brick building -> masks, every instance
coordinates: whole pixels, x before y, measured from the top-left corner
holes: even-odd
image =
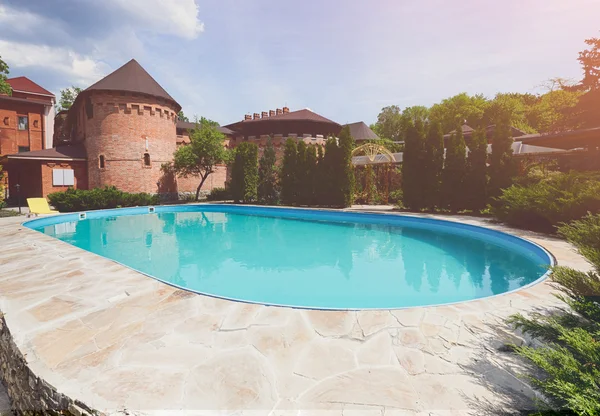
[[[178,120],[177,114],[182,107],[133,59],[115,71],[81,92],[69,110],[58,114],[54,138],[57,147],[52,147],[52,140],[48,140],[53,124],[42,116],[50,113],[54,98],[50,93],[28,80],[19,84],[27,87],[37,98],[21,96],[3,97],[0,102],[7,101],[13,105],[12,113],[7,115],[9,129],[0,131],[2,157],[0,162],[8,172],[10,195],[15,197],[18,183],[21,198],[46,196],[50,193],[65,190],[69,187],[84,189],[107,186],[114,186],[125,191],[170,194],[195,192],[200,178],[173,178],[163,172],[160,166],[171,161],[178,146],[189,144],[189,132],[196,124]],[[245,116],[243,120],[218,129],[225,135],[224,146],[233,147],[244,141],[252,141],[263,147],[271,136],[279,154],[283,151],[283,143],[290,137],[313,145],[322,144],[329,135],[337,135],[343,126],[307,109],[290,112],[286,106],[280,109]],[[227,167],[217,166],[216,172],[210,175],[201,190],[208,191],[215,187],[223,187],[227,178]],[[28,119],[28,142],[20,132],[18,123],[23,123],[23,113]],[[22,109],[16,104],[38,106],[36,111]],[[48,98],[43,103],[39,97]]]

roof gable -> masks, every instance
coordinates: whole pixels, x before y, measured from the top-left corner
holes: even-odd
[[[14,91],[18,91],[49,96],[54,98],[54,94],[45,89],[25,76],[19,76],[21,77],[9,78],[6,81],[11,87]]]
[[[360,121],[355,123],[346,124],[345,126],[349,127],[351,136],[357,141],[364,140],[375,140],[379,138],[376,133],[371,130],[364,122]]]
[[[180,106],[173,97],[171,97],[153,77],[134,59],[128,62],[116,70],[89,87],[85,91],[103,90],[122,91],[152,95],[175,103],[180,109]]]
[[[248,120],[244,120],[230,124],[224,127],[238,126],[236,125],[255,123],[267,123],[270,121],[310,121],[327,123],[331,123],[339,126],[339,124],[316,113],[307,108],[306,109],[298,110],[273,116]]]

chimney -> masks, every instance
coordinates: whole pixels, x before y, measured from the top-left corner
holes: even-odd
[[[244,120],[250,120],[252,119],[252,115],[251,114],[247,114],[244,116]]]
[[[287,107],[283,107],[283,114],[285,114],[289,113],[289,108]]]
[[[253,115],[253,119],[255,120],[260,118],[260,114],[258,113],[254,113]]]
[[[268,112],[264,111],[262,111],[261,116],[261,118],[267,118],[268,116]]]
[[[275,110],[269,110],[269,116],[271,117],[275,116]]]
[[[282,109],[278,108],[276,110],[276,115],[280,115],[284,113],[283,112]]]

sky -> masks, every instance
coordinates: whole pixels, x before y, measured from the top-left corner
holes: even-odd
[[[243,119],[243,115],[287,106],[292,110],[307,108],[342,124],[356,121],[375,122],[382,106],[431,105],[459,92],[480,93],[492,98],[497,92],[543,92],[541,85],[550,78],[560,77],[578,80],[583,76],[576,56],[585,48],[584,38],[600,37],[600,0],[306,0],[299,2],[282,0],[0,0],[0,57],[10,65],[10,77],[25,76],[59,96],[60,89],[73,85],[85,88],[134,58],[179,102],[188,117],[203,116],[225,125]]]

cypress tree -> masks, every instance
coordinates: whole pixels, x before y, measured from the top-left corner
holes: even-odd
[[[468,189],[468,195],[466,200],[467,204],[467,208],[478,211],[486,207],[487,199],[486,191],[487,185],[487,142],[485,128],[479,127],[474,132],[471,138],[471,144],[469,147],[469,153],[467,159],[467,176],[466,189]]]
[[[341,176],[338,170],[339,165],[339,148],[336,139],[330,136],[325,143],[324,155],[322,163],[323,167],[321,171],[323,184],[322,185],[322,200],[319,205],[336,206],[341,199],[340,184],[339,178]]]
[[[409,121],[407,127],[403,157],[402,174],[403,196],[403,202],[406,207],[417,210],[423,208],[425,200],[424,195],[424,176],[425,168],[424,164],[425,156],[424,154],[425,150],[425,132],[423,123],[419,118],[415,122]]]
[[[259,162],[259,168],[258,173],[259,177],[258,190],[258,200],[261,204],[274,205],[278,204],[279,200],[277,179],[276,152],[271,139],[269,139]]]
[[[234,201],[247,203],[252,202],[257,200],[258,175],[258,168],[257,164],[258,158],[258,147],[255,143],[243,142],[236,149],[231,178],[231,190]]]
[[[351,206],[354,199],[354,184],[355,180],[354,175],[354,170],[352,164],[352,152],[354,148],[354,140],[351,135],[349,127],[345,126],[340,133],[339,142],[339,173],[341,174],[340,179],[340,199],[338,205],[346,207]]]
[[[462,131],[462,127],[458,125],[455,133],[452,134],[447,144],[444,166],[442,173],[442,202],[443,206],[452,210],[457,211],[465,207],[465,203],[464,199],[465,191],[464,186],[466,174],[466,147]]]
[[[324,205],[327,198],[326,194],[327,190],[327,186],[324,185],[324,179],[326,176],[326,172],[324,160],[324,151],[323,146],[319,145],[317,147],[317,169],[315,187],[315,196],[314,205]]]
[[[314,205],[316,196],[318,180],[319,180],[317,162],[317,151],[316,147],[311,145],[307,147],[306,158],[307,184],[306,204],[310,205]]]
[[[441,181],[444,159],[444,140],[442,127],[440,121],[434,121],[429,124],[425,143],[424,158],[423,167],[424,165],[424,188],[423,186],[424,197],[423,206],[431,210],[440,205],[441,199]]]
[[[307,163],[307,147],[306,143],[301,139],[297,144],[296,174],[297,189],[296,190],[297,194],[297,198],[296,203],[302,205],[306,205],[308,197],[310,184],[308,180]]]
[[[489,194],[494,197],[501,195],[501,190],[510,187],[512,184],[514,173],[514,166],[512,146],[513,141],[511,135],[510,125],[508,121],[504,119],[496,123],[492,145],[492,149],[490,161],[490,179]]]
[[[292,205],[296,203],[297,197],[297,183],[296,179],[297,159],[297,148],[295,140],[289,137],[285,143],[280,180],[281,186],[281,199],[284,205]]]

